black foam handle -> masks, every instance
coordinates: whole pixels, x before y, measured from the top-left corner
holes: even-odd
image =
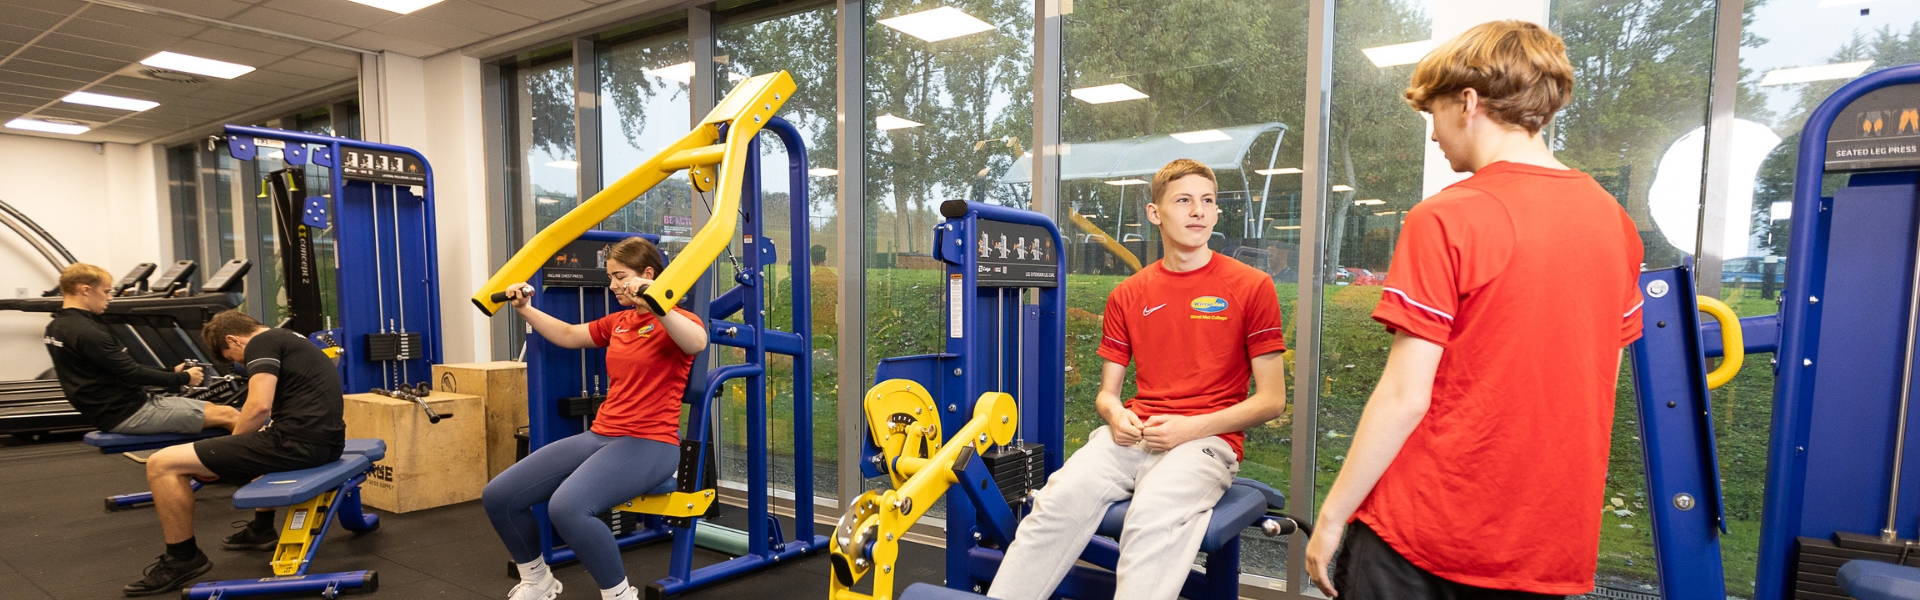
[[[490,297],[490,301],[497,303],[506,303],[510,300],[506,292],[495,292]]]

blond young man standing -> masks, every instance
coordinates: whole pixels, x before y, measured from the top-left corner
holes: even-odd
[[[1307,571],[1319,589],[1342,600],[1403,599],[1543,598],[1583,593],[1593,588],[1601,516],[1593,510],[1603,496],[1621,348],[1639,337],[1641,325],[1637,284],[1643,249],[1631,217],[1592,178],[1555,160],[1540,132],[1568,97],[1574,83],[1562,39],[1533,23],[1502,21],[1482,24],[1441,45],[1419,62],[1405,96],[1411,106],[1432,115],[1433,135],[1454,170],[1475,174],[1423,201],[1409,212],[1374,318],[1395,333],[1384,372],[1364,411],[1341,471],[1322,504],[1307,554]]]

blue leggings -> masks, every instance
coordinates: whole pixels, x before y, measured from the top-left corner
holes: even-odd
[[[678,463],[678,447],[664,442],[631,437],[610,437],[587,432],[557,441],[537,450],[494,478],[483,491],[483,506],[515,563],[527,563],[541,556],[540,535],[532,507],[540,502],[548,502],[548,514],[555,532],[566,542],[602,589],[612,588],[627,578],[611,529],[595,515],[648,491],[673,475]]]

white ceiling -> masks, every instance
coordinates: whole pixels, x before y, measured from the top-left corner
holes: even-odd
[[[447,0],[406,15],[339,0],[0,0],[0,99],[0,123],[24,116],[80,121],[94,130],[72,137],[4,128],[3,133],[95,142],[144,143],[215,123],[241,113],[347,83],[357,78],[361,51],[389,51],[423,58],[578,13],[617,0]],[[163,50],[244,64],[258,69],[232,80],[208,79],[206,83],[179,83],[149,79],[133,74],[139,60]],[[79,90],[160,102],[160,107],[137,113],[61,102],[60,97]]]

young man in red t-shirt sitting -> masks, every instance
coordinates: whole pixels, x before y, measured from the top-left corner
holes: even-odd
[[[1395,333],[1384,372],[1364,411],[1343,468],[1322,504],[1307,554],[1308,572],[1320,590],[1343,599],[1524,598],[1586,593],[1593,587],[1604,485],[1621,349],[1640,335],[1638,279],[1643,249],[1631,217],[1592,178],[1555,160],[1539,132],[1567,99],[1574,80],[1561,38],[1532,23],[1505,21],[1480,25],[1435,49],[1417,65],[1405,97],[1414,108],[1432,115],[1433,135],[1454,170],[1475,174],[1416,205],[1408,214],[1374,318]]]
[[[1237,474],[1244,429],[1279,417],[1285,407],[1282,322],[1276,293],[1268,275],[1210,250],[1207,244],[1219,215],[1213,171],[1198,162],[1181,158],[1166,165],[1155,175],[1147,217],[1160,230],[1164,257],[1121,283],[1108,298],[1099,353],[1105,360],[1095,407],[1108,425],[1095,430],[1037,495],[1035,506],[1010,546],[987,595],[1004,600],[1044,600],[1051,595],[1089,541],[1110,504],[1131,499],[1118,558],[1116,599],[1175,599],[1197,554],[1211,510]],[[1137,358],[1137,396],[1124,404],[1121,395],[1128,362]],[[1257,383],[1257,392],[1249,397],[1249,379]]]

